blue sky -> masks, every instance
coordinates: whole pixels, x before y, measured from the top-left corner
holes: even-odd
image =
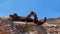
[[[7,16],[11,14],[16,13],[20,16],[27,16],[30,12],[31,11],[32,11],[36,12],[39,19],[41,19],[45,17],[49,18],[53,18],[60,17],[60,0],[0,0],[0,16]]]

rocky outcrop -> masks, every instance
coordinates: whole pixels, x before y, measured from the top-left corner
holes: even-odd
[[[43,24],[43,25],[47,32],[47,34],[60,34],[60,18],[50,18],[46,20],[48,21],[47,22]]]
[[[46,21],[43,25],[39,25],[39,26],[33,22],[25,22],[15,21],[11,21],[11,19],[4,17],[0,17],[0,34],[60,34],[60,18],[48,18],[47,21],[47,23]]]
[[[39,26],[33,22],[25,22],[15,21],[11,21],[11,19],[4,17],[5,18],[1,17],[3,18],[0,17],[0,34],[47,34],[46,30],[44,29],[42,25],[39,25]]]

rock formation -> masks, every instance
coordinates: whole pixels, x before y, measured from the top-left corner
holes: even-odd
[[[24,17],[18,16],[15,12],[13,15],[9,15],[9,18],[5,17],[3,20],[3,17],[0,17],[0,34],[47,34],[46,30],[43,28],[42,23],[43,25],[46,21],[46,17],[44,20],[45,21],[42,21],[38,20],[36,13],[32,11],[29,15],[26,16],[28,17]],[[34,16],[34,19],[31,18],[31,16]]]
[[[0,34],[60,34],[60,18],[47,18],[47,20],[44,24],[40,25],[35,24],[37,23],[32,22],[28,22],[16,21],[11,21],[10,16],[9,18],[5,17],[0,17]],[[43,20],[44,20],[44,19],[43,18]],[[42,20],[41,19],[41,21],[42,21]],[[42,27],[42,25],[43,25],[43,26]]]
[[[47,34],[45,29],[44,29],[42,25],[38,25],[33,22],[27,22],[15,21],[8,20],[10,19],[8,17],[6,20],[1,18],[0,21],[0,34]]]

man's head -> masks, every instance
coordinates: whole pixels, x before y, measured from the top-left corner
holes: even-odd
[[[15,12],[13,15],[17,16],[17,14]]]
[[[18,17],[17,16],[17,14],[15,12],[13,15],[9,15],[9,17],[14,18]]]
[[[31,15],[35,13],[33,12],[32,10],[30,13]]]
[[[9,17],[13,17],[13,15],[9,15]]]

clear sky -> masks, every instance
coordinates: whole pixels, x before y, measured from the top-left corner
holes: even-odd
[[[60,17],[60,0],[0,0],[0,16],[7,16],[11,14],[16,13],[20,16],[25,16],[29,14],[31,12],[29,11],[33,11],[36,12],[39,19],[41,19],[45,17],[49,18],[53,18]]]

